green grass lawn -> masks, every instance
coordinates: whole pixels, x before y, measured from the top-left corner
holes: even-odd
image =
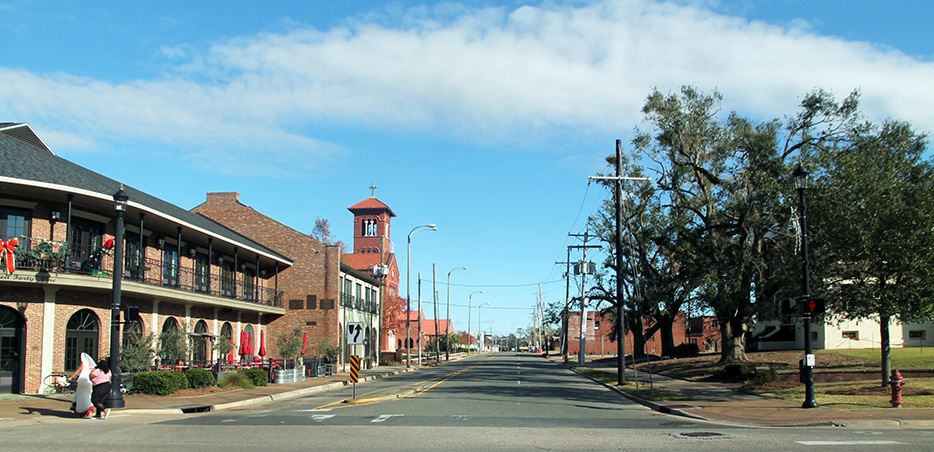
[[[891,348],[891,360],[893,369],[930,369],[934,368],[934,348],[929,348],[914,347],[910,348]],[[881,361],[881,351],[878,349],[852,349],[850,350],[821,350],[814,352],[817,354],[834,354],[862,359],[871,360],[877,363]]]
[[[881,387],[878,381],[859,381],[853,382],[818,383],[814,384],[815,398],[819,405],[826,407],[847,409],[864,408],[883,408],[890,407],[891,394],[889,387]],[[903,408],[934,408],[934,378],[920,378],[908,380],[903,388]],[[803,401],[805,397],[805,387],[801,384],[796,384],[786,388],[771,388],[767,386],[750,392],[757,395],[791,401]]]

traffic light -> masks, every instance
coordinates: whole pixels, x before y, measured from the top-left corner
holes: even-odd
[[[811,316],[816,315],[823,314],[825,310],[825,302],[823,298],[817,297],[808,297],[804,299],[802,304],[801,302],[801,314],[807,316]]]

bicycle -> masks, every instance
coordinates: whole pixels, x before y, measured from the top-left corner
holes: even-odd
[[[48,375],[43,379],[44,387],[44,393],[48,394],[63,393],[70,392],[68,393],[73,393],[76,387],[76,382],[68,380],[69,375],[61,372],[54,372]]]

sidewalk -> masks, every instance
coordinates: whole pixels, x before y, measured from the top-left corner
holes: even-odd
[[[858,425],[900,427],[934,427],[934,408],[906,408],[840,409],[825,407],[801,409],[801,403],[784,401],[739,393],[734,390],[735,384],[690,381],[653,374],[652,379],[655,388],[681,393],[689,398],[685,400],[656,402],[646,400],[621,392],[624,396],[660,412],[723,423],[751,426],[853,426]],[[594,368],[617,376],[617,368]],[[635,375],[631,369],[626,370],[626,379],[634,379]],[[640,375],[640,381],[645,381],[646,375],[643,371]],[[609,388],[617,390],[614,386],[604,384]],[[563,365],[558,356],[557,363]]]
[[[198,396],[187,397],[160,396],[137,394],[125,395],[126,408],[113,410],[114,414],[124,413],[147,414],[177,414],[229,409],[251,404],[287,399],[341,388],[349,384],[349,373],[339,373],[328,377],[309,378],[302,382],[282,384],[272,384],[247,390],[235,390]],[[11,420],[32,420],[40,423],[43,416],[62,418],[76,418],[75,414],[70,411],[72,394],[40,395],[23,395],[5,394],[0,396],[0,426]],[[374,369],[365,369],[360,371],[358,384],[396,374],[417,370],[416,366],[408,369],[404,366],[381,366]]]

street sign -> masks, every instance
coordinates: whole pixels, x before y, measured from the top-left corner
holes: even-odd
[[[351,355],[350,360],[351,368],[350,377],[350,381],[354,384],[358,382],[359,378],[360,359],[359,355]]]
[[[347,324],[347,345],[363,345],[364,343],[365,335],[364,322],[351,322]]]

